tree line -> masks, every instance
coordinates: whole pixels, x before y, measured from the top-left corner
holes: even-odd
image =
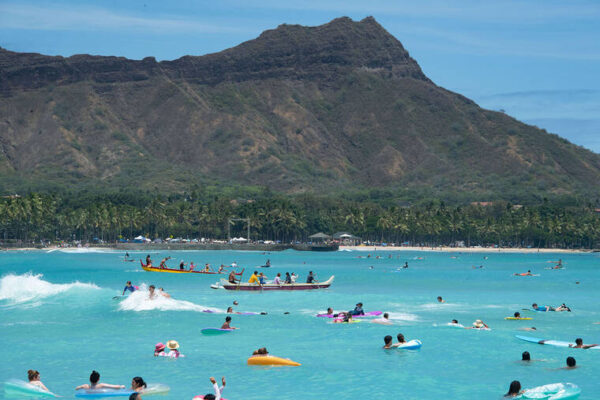
[[[600,239],[600,216],[591,205],[564,206],[552,204],[546,201],[538,205],[516,206],[506,202],[496,202],[489,206],[471,205],[447,205],[440,201],[433,201],[411,207],[306,195],[289,197],[273,194],[252,200],[242,200],[229,196],[217,196],[206,198],[195,196],[122,198],[118,196],[102,196],[83,198],[64,197],[59,195],[33,193],[22,197],[14,196],[0,198],[0,239],[6,242],[15,241],[19,242],[71,240],[91,241],[95,238],[110,242],[139,235],[154,238],[174,237],[223,239],[227,237],[229,218],[249,218],[252,240],[307,241],[308,236],[317,232],[331,233],[341,231],[350,232],[366,241],[396,243],[408,242],[412,245],[453,245],[461,241],[468,246],[539,247],[594,248]],[[247,227],[243,222],[237,222],[229,227],[233,236],[245,236]]]

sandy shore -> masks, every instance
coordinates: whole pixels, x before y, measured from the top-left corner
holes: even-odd
[[[591,252],[591,250],[556,249],[540,248],[495,248],[473,247],[445,247],[441,246],[437,247],[419,247],[411,246],[393,247],[371,246],[364,246],[340,246],[340,250],[348,250],[370,252],[410,251],[446,252],[463,253],[584,253]]]

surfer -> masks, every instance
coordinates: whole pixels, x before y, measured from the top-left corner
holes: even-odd
[[[408,263],[409,262],[405,262],[404,266],[402,268],[406,269],[409,268]]]
[[[225,321],[221,327],[221,329],[237,329],[237,328],[230,326],[230,325],[232,318],[231,316],[227,316],[225,320]]]
[[[557,312],[564,311],[571,312],[571,310],[564,302],[563,304],[555,309]]]
[[[513,275],[518,276],[533,276],[533,273],[532,275],[531,270],[528,270],[527,273],[516,273]]]
[[[350,313],[347,313],[354,316],[357,315],[363,315],[365,314],[363,308],[363,303],[359,302],[360,303],[357,303],[354,310],[348,312]]]
[[[210,381],[213,385],[214,394],[210,393],[203,396],[204,400],[220,400],[223,398],[221,397],[225,386],[226,386],[226,382],[225,377],[222,377],[222,385],[220,389],[214,377],[210,377]]]
[[[389,315],[388,313],[384,313],[382,317],[382,318],[372,320],[372,323],[376,323],[386,325],[391,325],[392,323],[389,319]]]
[[[521,394],[522,394],[520,382],[515,380],[516,381],[512,381],[509,387],[509,391],[503,396],[505,397],[515,397]]]
[[[89,384],[85,384],[77,386],[74,390],[85,389],[100,389],[104,388],[113,389],[123,389],[126,387],[123,385],[115,385],[102,383],[98,383],[100,378],[100,374],[97,371],[93,370],[89,378],[90,382]]]
[[[391,335],[388,335],[384,337],[384,342],[386,344],[382,347],[385,349],[389,349],[393,348],[393,344],[392,343],[393,339]]]
[[[267,268],[271,267],[271,263],[269,258],[264,265],[263,267]]]
[[[123,291],[122,295],[125,295],[125,292],[128,291],[132,292],[132,293],[137,289],[132,285],[131,281],[127,281]]]
[[[28,378],[29,384],[36,386],[44,390],[49,392],[49,389],[41,382],[40,377],[40,373],[36,370],[28,370]]]
[[[163,287],[159,288],[160,293],[163,297],[167,298],[171,298],[171,295],[169,293],[165,292],[163,288],[161,288]]]
[[[148,291],[149,289],[149,299],[152,300],[156,297],[155,291],[155,287],[154,285],[150,285]]]
[[[538,306],[537,303],[533,303],[532,306],[532,308],[536,311],[546,312],[551,311],[556,311],[553,307],[549,306]]]
[[[569,344],[569,347],[574,348],[588,349],[593,347],[600,346],[597,344],[592,344],[584,345],[583,342],[582,338],[577,338],[575,341],[575,345]]]
[[[515,312],[514,314],[514,318],[518,319],[522,319],[521,318],[520,312]]]
[[[437,299],[438,303],[445,303],[445,299],[444,301],[443,298],[440,296],[438,296]]]

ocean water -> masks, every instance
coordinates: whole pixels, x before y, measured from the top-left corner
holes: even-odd
[[[376,251],[381,258],[366,258],[367,252],[349,251],[322,253],[288,251],[273,253],[221,251],[158,251],[151,254],[155,263],[168,254],[174,267],[181,260],[217,265],[234,262],[246,268],[245,277],[269,257],[273,266],[263,270],[271,279],[278,272],[295,271],[303,280],[312,269],[322,281],[335,274],[332,288],[318,291],[249,293],[210,289],[216,276],[144,272],[137,262],[123,262],[123,252],[82,250],[73,252],[0,252],[0,334],[5,352],[0,367],[0,381],[26,378],[27,369],[39,369],[43,383],[53,392],[74,399],[74,387],[87,382],[91,370],[100,371],[102,382],[129,385],[133,376],[141,376],[149,383],[162,383],[171,387],[169,395],[143,398],[184,399],[211,392],[209,376],[228,378],[224,397],[232,399],[499,399],[507,391],[510,381],[517,379],[525,389],[556,382],[572,382],[582,389],[581,399],[600,399],[600,351],[540,346],[515,339],[515,334],[570,341],[582,336],[585,343],[600,343],[600,285],[599,257],[594,254],[474,254]],[[331,320],[313,316],[330,306],[337,310],[351,310],[359,300],[367,311],[378,310],[389,312],[395,325],[384,326],[364,321],[354,324],[331,324]],[[202,336],[202,327],[219,327],[226,315],[201,312],[206,309],[224,311],[236,299],[235,311],[267,311],[268,315],[233,315],[232,325],[241,329],[221,336]],[[246,359],[258,347],[267,347],[270,353],[303,363],[300,367],[248,367]],[[112,299],[120,294],[127,279],[143,288],[153,283],[169,292],[173,298],[148,302],[145,291],[126,298]],[[382,350],[384,336],[401,333],[408,339],[420,339],[424,346],[418,351]],[[175,339],[186,357],[177,360],[153,357],[154,343]],[[565,302],[574,311],[545,313],[522,311],[533,303],[555,305]],[[453,317],[466,326],[480,318],[492,328],[491,332],[445,327]],[[530,321],[508,321],[503,319],[517,311],[534,318]],[[566,356],[576,357],[578,369],[564,370]],[[546,270],[560,257],[567,268],[561,270]],[[536,361],[526,364],[519,361],[526,349]],[[515,277],[512,273],[530,270],[539,277]],[[526,332],[519,329],[535,326],[538,332]],[[130,252],[135,258],[144,258],[146,253]],[[437,303],[436,296],[443,296],[447,303]],[[397,270],[407,260],[409,269]]]

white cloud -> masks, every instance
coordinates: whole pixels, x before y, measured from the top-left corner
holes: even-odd
[[[147,17],[114,12],[100,7],[82,6],[42,6],[19,3],[0,3],[0,26],[4,29],[50,30],[77,31],[113,30],[133,32],[132,31],[163,33],[234,33],[244,32],[238,27],[217,24],[178,16],[163,16]]]

